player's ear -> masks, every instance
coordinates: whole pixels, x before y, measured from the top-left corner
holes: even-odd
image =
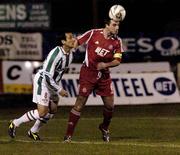
[[[61,40],[61,42],[64,46],[65,43],[65,40]]]

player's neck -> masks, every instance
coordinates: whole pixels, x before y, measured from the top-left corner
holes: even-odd
[[[110,34],[110,31],[106,28],[103,29],[103,34],[105,38],[105,39],[109,39],[113,36],[111,32]]]
[[[64,50],[64,51],[66,54],[70,53],[70,48],[64,45],[62,46]]]

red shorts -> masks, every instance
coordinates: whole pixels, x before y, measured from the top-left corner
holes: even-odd
[[[89,96],[92,92],[94,90],[96,94],[100,95],[101,96],[112,96],[114,95],[113,90],[111,84],[112,82],[109,71],[108,73],[107,73],[100,71],[96,70],[92,70],[87,67],[84,65],[81,67],[79,83],[80,84],[79,91],[79,95],[84,96]]]

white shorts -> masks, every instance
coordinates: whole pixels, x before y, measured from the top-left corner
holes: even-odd
[[[50,101],[53,101],[54,103],[58,103],[59,99],[59,98],[58,94],[56,94],[50,91],[47,87],[44,80],[40,75],[39,73],[36,73],[35,77],[34,75],[33,86],[33,97],[32,101],[37,104],[39,104],[45,106],[49,106]]]

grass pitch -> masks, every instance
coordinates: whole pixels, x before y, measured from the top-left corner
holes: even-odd
[[[52,120],[51,120],[41,129],[40,134],[42,141],[36,142],[27,137],[27,132],[34,122],[23,124],[17,129],[17,135],[15,139],[11,139],[7,133],[8,124],[9,120],[20,116],[30,109],[28,108],[4,108],[0,109],[0,155],[36,155],[34,154],[43,155],[114,155],[153,155],[173,155],[180,154],[180,104],[167,104],[169,105],[161,104],[163,105],[129,106],[116,106],[114,116],[110,127],[111,141],[108,143],[103,142],[101,138],[101,134],[97,127],[102,120],[102,107],[86,107],[82,113],[81,117],[74,134],[72,144],[63,143],[63,137],[65,132],[69,112],[72,107],[59,107],[58,112]]]

